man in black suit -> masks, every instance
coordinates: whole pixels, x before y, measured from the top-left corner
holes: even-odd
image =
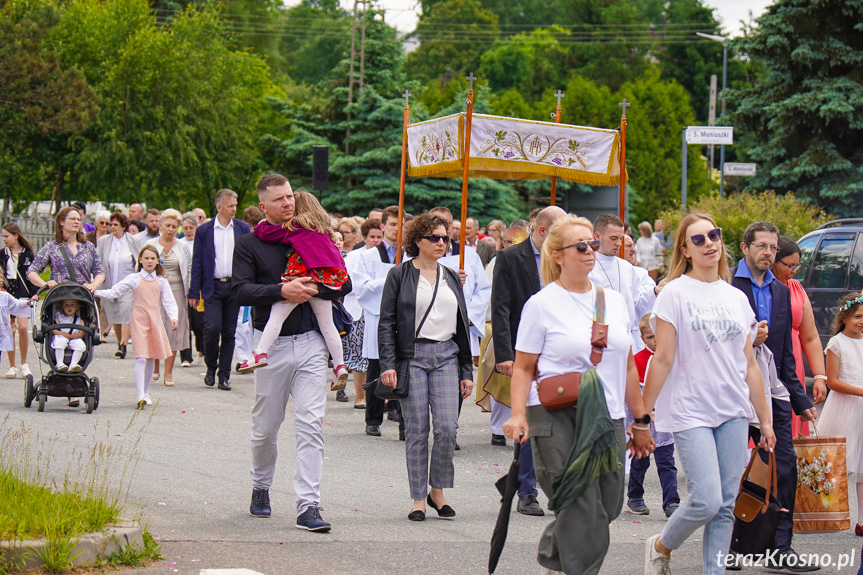
[[[551,206],[542,210],[536,219],[535,230],[527,240],[498,252],[493,274],[491,303],[492,309],[492,329],[497,372],[512,377],[516,338],[523,308],[528,299],[541,289],[540,261],[542,245],[552,224],[566,213],[559,207]],[[544,515],[537,501],[536,475],[529,442],[522,444],[519,469],[518,512],[529,515]]]
[[[250,233],[250,226],[235,216],[237,207],[237,194],[228,188],[217,191],[215,198],[217,217],[199,226],[195,234],[189,294],[189,305],[196,309],[199,297],[204,299],[203,334],[204,353],[207,370],[204,381],[207,386],[215,385],[215,376],[218,369],[218,388],[224,390],[232,390],[229,381],[234,350],[235,333],[239,308],[231,295],[231,283],[235,242],[243,235]]]
[[[797,458],[792,442],[792,409],[805,421],[814,421],[816,412],[796,374],[792,343],[792,320],[789,288],[774,277],[771,270],[778,249],[779,229],[770,222],[760,221],[752,224],[746,229],[741,247],[744,257],[733,271],[732,285],[745,293],[759,322],[759,332],[754,345],[765,343],[772,353],[778,376],[786,389],[772,391],[773,426],[777,440],[775,449],[778,487],[777,500],[788,511],[781,514],[775,542],[779,552],[776,566],[793,572],[806,572],[818,569],[806,564],[805,560],[789,561],[787,557],[795,553],[791,547],[793,528],[793,510],[796,496],[797,478]],[[750,426],[750,435],[757,445],[760,440],[760,431]]]

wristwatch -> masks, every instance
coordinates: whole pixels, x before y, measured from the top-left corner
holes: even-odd
[[[639,418],[635,418],[633,419],[634,423],[643,424],[648,425],[646,424],[650,424],[651,420],[650,414],[645,414],[645,415]]]

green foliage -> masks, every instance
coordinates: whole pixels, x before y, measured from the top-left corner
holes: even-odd
[[[735,261],[743,256],[740,247],[746,227],[754,221],[761,220],[770,221],[778,227],[781,234],[796,240],[805,234],[833,218],[816,206],[801,200],[793,194],[778,194],[771,190],[747,194],[735,194],[720,199],[718,193],[712,193],[701,197],[689,204],[689,212],[700,212],[710,214],[723,230],[723,240],[729,252]],[[679,207],[663,211],[659,217],[664,220],[673,234],[682,219],[683,215]]]
[[[479,67],[481,53],[475,49],[475,41],[489,42],[498,36],[497,17],[489,10],[484,9],[478,0],[444,0],[434,5],[433,9],[424,13],[417,27],[417,34],[421,42],[420,47],[409,55],[408,62],[412,78],[428,81],[445,74],[463,76],[469,72],[475,72]]]
[[[755,144],[749,151],[749,158],[760,163],[758,174],[747,182],[750,189],[773,187],[781,191],[790,190],[819,202],[823,207],[840,216],[859,215],[863,192],[863,121],[860,113],[863,108],[863,80],[860,73],[863,60],[863,4],[857,0],[827,0],[816,2],[805,0],[788,0],[770,7],[767,13],[758,19],[759,28],[734,43],[738,51],[764,63],[768,73],[763,82],[750,88],[730,91],[729,98],[737,107],[733,117],[735,125],[755,136]]]
[[[681,166],[681,127],[694,123],[694,115],[689,104],[689,94],[675,81],[666,81],[659,78],[659,69],[651,69],[642,77],[623,86],[619,95],[626,98],[638,112],[628,115],[627,140],[627,167],[629,171],[630,181],[635,193],[631,192],[630,212],[634,221],[652,220],[658,212],[675,202],[680,196]],[[697,154],[690,153],[688,157],[689,180],[688,195],[693,200],[708,190],[705,179],[696,177],[697,173],[707,173]]]

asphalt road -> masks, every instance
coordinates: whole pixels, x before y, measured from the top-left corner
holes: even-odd
[[[58,473],[76,450],[83,454],[96,447],[108,447],[126,454],[111,467],[116,478],[122,474],[121,460],[135,467],[127,491],[129,517],[139,516],[161,544],[165,560],[135,572],[197,575],[204,569],[244,568],[268,574],[486,573],[490,537],[500,504],[493,484],[511,463],[511,449],[491,446],[488,415],[466,401],[458,432],[461,451],[456,453],[456,487],[446,493],[458,515],[453,521],[430,517],[422,524],[406,520],[411,507],[404,458],[404,444],[397,440],[397,424],[385,421],[382,439],[365,436],[363,412],[329,394],[325,424],[325,456],[321,504],[324,518],[334,525],[329,534],[315,534],[295,529],[293,486],[293,437],[290,411],[280,434],[281,455],[271,496],[274,517],[260,520],[250,516],[249,445],[250,415],[253,396],[253,376],[234,374],[230,393],[203,386],[203,365],[175,369],[175,388],[154,384],[150,394],[158,404],[136,413],[131,359],[116,360],[114,336],[98,349],[87,374],[101,378],[101,404],[93,415],[67,407],[62,399],[49,398],[45,413],[23,407],[23,380],[0,380],[0,417],[5,433],[24,427],[31,448],[30,457],[51,455]],[[601,572],[605,574],[635,575],[642,573],[644,539],[660,531],[666,520],[661,511],[661,492],[656,473],[648,472],[646,502],[653,512],[639,518],[624,512],[610,527],[612,544]],[[508,541],[496,573],[507,574],[541,573],[535,558],[535,544],[548,519],[522,516],[513,510]],[[838,572],[854,573],[860,563],[860,542],[851,531],[825,535],[798,535],[794,542],[798,552],[838,554],[855,552],[854,566]],[[673,555],[673,573],[701,572],[700,531]],[[30,364],[38,378],[38,363],[32,350]],[[685,497],[685,478],[680,474],[681,495]],[[4,353],[0,374],[9,367]],[[748,568],[744,572],[766,572],[760,568]]]

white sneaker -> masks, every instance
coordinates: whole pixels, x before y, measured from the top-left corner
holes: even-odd
[[[644,575],[671,575],[670,562],[671,557],[663,554],[656,550],[655,545],[661,534],[657,534],[647,539],[645,543],[644,562]]]
[[[181,364],[181,367],[187,368],[191,366],[191,362],[187,361],[183,361]]]
[[[21,371],[22,376],[26,377],[32,375],[32,373],[30,369],[28,364],[22,364],[20,369]]]
[[[146,405],[152,405],[152,400],[149,395],[145,395],[145,396],[143,399]]]
[[[19,369],[16,367],[10,367],[8,371],[5,376],[5,378],[10,379],[14,379],[20,377],[21,377],[21,373]]]

